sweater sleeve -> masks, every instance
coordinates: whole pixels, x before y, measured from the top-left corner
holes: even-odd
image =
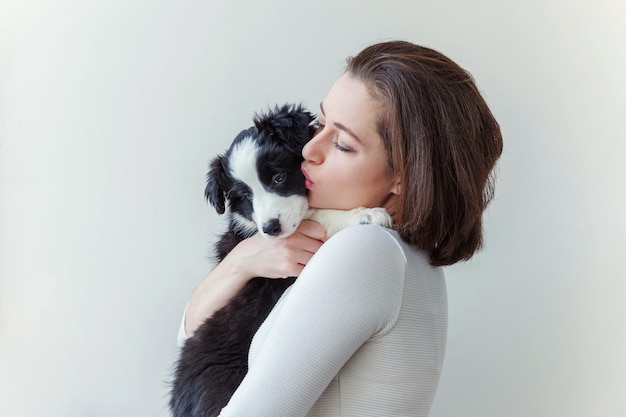
[[[348,359],[367,341],[383,334],[393,327],[400,309],[406,265],[404,253],[389,230],[373,225],[351,226],[336,234],[323,245],[309,262],[294,284],[285,293],[264,324],[267,328],[259,340],[246,377],[220,415],[224,417],[246,415],[280,417],[304,417]]]

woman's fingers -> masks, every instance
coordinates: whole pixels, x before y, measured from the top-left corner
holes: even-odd
[[[258,233],[240,244],[238,249],[243,256],[239,258],[245,269],[253,276],[263,276],[273,278],[282,278],[290,276],[298,276],[304,267],[326,239],[326,229],[318,223],[313,221],[304,221],[299,227],[295,233],[285,238],[279,238],[267,239]]]
[[[327,233],[325,227],[319,223],[311,220],[305,220],[298,226],[297,233],[301,234],[316,240],[325,241]]]

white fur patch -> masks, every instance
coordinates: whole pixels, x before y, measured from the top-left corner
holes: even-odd
[[[236,227],[236,231],[245,236],[252,236],[257,230],[257,226],[255,222],[251,221],[245,217],[236,212],[233,212],[233,219],[235,223]]]
[[[249,186],[254,193],[255,188],[262,188],[256,172],[256,161],[258,150],[256,143],[250,138],[246,138],[241,141],[232,149],[229,162],[230,161],[231,175],[235,178]]]
[[[393,221],[391,217],[384,208],[370,208],[361,207],[350,210],[318,209],[310,209],[306,216],[306,218],[316,221],[326,226],[328,238],[340,230],[353,225],[364,224],[377,224],[389,228],[393,226]]]

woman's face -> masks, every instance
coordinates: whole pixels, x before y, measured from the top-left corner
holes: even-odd
[[[320,106],[319,122],[320,126],[318,132],[302,151],[304,159],[302,166],[309,192],[308,197],[310,207],[348,210],[359,207],[385,207],[393,215],[392,204],[399,191],[398,182],[387,162],[387,155],[381,138],[376,129],[376,123],[380,109],[380,104],[372,98],[361,81],[345,74],[337,80]]]

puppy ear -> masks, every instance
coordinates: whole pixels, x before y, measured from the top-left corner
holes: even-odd
[[[225,159],[223,155],[220,155],[213,160],[210,164],[210,168],[207,174],[207,184],[205,190],[205,197],[215,209],[218,214],[224,214],[225,210],[225,190],[221,184],[224,184],[226,175],[223,163]]]
[[[254,119],[255,127],[262,133],[266,140],[271,140],[280,141],[282,145],[287,147],[291,152],[300,153],[305,144],[311,139],[315,131],[313,124],[315,117],[300,105],[285,104],[281,106],[277,106],[272,110],[263,115],[257,115]]]

